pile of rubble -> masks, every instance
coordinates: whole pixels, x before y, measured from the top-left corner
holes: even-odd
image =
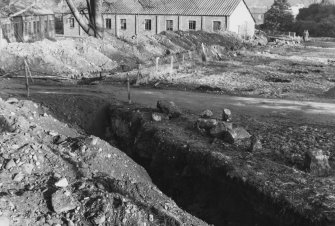
[[[206,225],[206,224],[178,208],[174,202],[163,194],[152,182],[146,171],[122,152],[96,137],[80,134],[63,123],[53,118],[45,107],[36,104],[30,101],[20,101],[14,98],[10,98],[6,102],[0,99],[0,186],[1,190],[0,203],[0,226],[29,225],[33,226],[90,225]]]
[[[200,117],[195,124],[196,129],[202,134],[207,135],[215,139],[221,140],[229,144],[238,144],[241,142],[245,143],[247,140],[248,146],[248,151],[252,152],[261,149],[262,145],[259,138],[257,136],[253,136],[242,127],[234,127],[232,121],[232,112],[228,109],[223,109],[222,116],[221,120],[214,117],[213,111],[207,109],[200,114]],[[152,120],[157,122],[165,120],[169,120],[171,118],[177,118],[182,115],[182,111],[173,101],[165,100],[159,100],[157,103],[157,108],[160,112],[152,112]]]
[[[206,110],[202,112],[199,118],[196,123],[196,128],[203,134],[209,135],[215,139],[220,139],[227,143],[232,144],[247,140],[250,142],[248,151],[251,152],[262,148],[260,140],[255,136],[250,135],[243,127],[233,127],[232,118],[232,112],[228,109],[223,109],[222,116],[221,120],[214,118],[212,111]]]

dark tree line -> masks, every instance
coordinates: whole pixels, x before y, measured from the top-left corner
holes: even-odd
[[[311,7],[301,9],[292,28],[297,32],[300,33],[304,30],[308,29],[311,36],[330,37],[335,37],[335,5],[331,4],[313,4],[309,6]]]
[[[302,8],[299,13],[295,21],[293,17],[290,10],[290,6],[287,0],[276,0],[270,9],[270,10],[265,13],[264,23],[260,28],[264,30],[277,31],[290,31],[295,32],[300,35],[302,35],[304,30],[308,30],[310,35],[312,36],[335,37],[335,5],[328,1],[324,1],[320,4],[313,4],[306,8]]]

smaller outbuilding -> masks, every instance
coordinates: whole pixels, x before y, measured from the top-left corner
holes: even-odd
[[[9,7],[4,7],[0,13],[0,27],[1,25],[0,37],[8,42],[31,42],[41,40],[45,38],[55,38],[55,18],[54,13],[50,10],[35,6],[28,7],[24,5],[18,4],[14,4]],[[28,9],[18,15],[14,15],[19,12],[25,9]]]

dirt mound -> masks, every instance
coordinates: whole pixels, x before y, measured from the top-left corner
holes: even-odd
[[[4,71],[14,71],[18,69],[18,67],[23,67],[23,59],[27,59],[32,71],[53,75],[78,75],[80,74],[103,70],[111,70],[117,67],[117,63],[104,55],[91,45],[88,45],[84,42],[68,39],[55,42],[47,40],[45,40],[33,43],[11,43],[2,49],[0,61]]]
[[[202,42],[207,51],[208,57],[219,57],[228,50],[235,50],[240,48],[244,45],[241,39],[231,33],[227,32],[216,34],[199,31],[192,32],[179,31],[175,32],[164,32],[160,34],[151,36],[139,36],[138,39],[119,39],[108,34],[104,39],[98,39],[90,37],[77,39],[63,39],[56,41],[45,40],[33,43],[11,43],[5,46],[1,51],[0,62],[2,74],[20,71],[22,75],[24,71],[24,59],[27,59],[33,74],[57,76],[64,76],[72,78],[90,77],[100,71],[111,72],[121,69],[120,65],[127,65],[129,69],[136,68],[138,63],[150,65],[154,64],[154,59],[159,56],[165,56],[171,54],[175,54],[189,50],[195,50],[197,55],[202,54]]]
[[[222,46],[229,50],[237,50],[243,46],[243,41],[238,36],[233,33],[229,32],[214,33],[210,33],[202,31],[178,31],[174,32],[163,32],[159,35],[164,36],[174,44],[183,48],[186,50],[194,49],[201,46],[202,42],[208,46],[217,45]]]
[[[17,226],[26,225],[36,226],[45,225],[206,225],[205,223],[184,212],[170,199],[163,195],[153,183],[144,169],[133,161],[122,152],[96,137],[81,134],[50,116],[47,109],[30,101],[23,101],[11,100],[11,104],[3,102],[0,98],[0,112],[2,116],[0,126],[0,170],[1,192],[0,207],[1,211],[0,224],[7,221],[7,225]],[[8,132],[8,127],[12,127],[11,132]]]

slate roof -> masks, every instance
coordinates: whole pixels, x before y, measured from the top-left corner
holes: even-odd
[[[231,15],[238,5],[242,0],[117,0],[119,1],[111,0],[105,0],[103,7],[103,13],[122,14],[130,14],[163,15],[196,15],[223,16],[227,16]]]
[[[0,17],[5,18],[26,8],[28,6],[25,4],[16,3],[18,4],[14,4],[9,7],[3,7],[0,13]],[[32,7],[28,9],[28,10],[18,16],[23,16],[40,15],[48,15],[55,14],[51,10],[40,7],[36,5]]]

